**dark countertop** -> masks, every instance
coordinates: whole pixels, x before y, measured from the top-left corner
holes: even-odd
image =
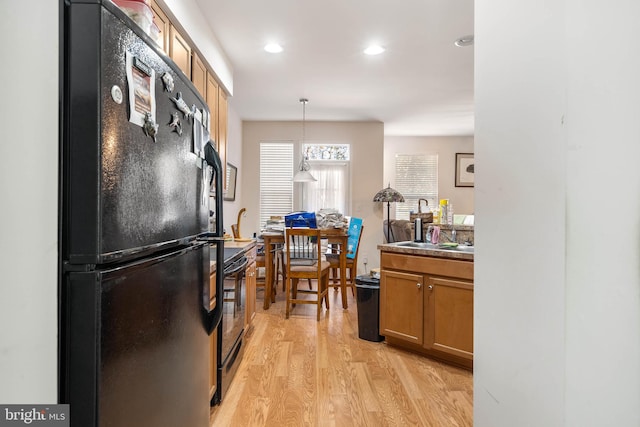
[[[254,247],[256,243],[254,239],[249,241],[224,241],[225,256],[225,260],[231,257],[241,250],[245,252]],[[210,273],[216,272],[216,249],[215,245],[211,245],[210,252]]]

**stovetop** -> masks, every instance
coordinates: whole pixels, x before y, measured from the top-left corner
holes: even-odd
[[[243,253],[244,249],[242,248],[224,248],[224,262],[225,266],[229,265],[241,257]],[[210,246],[210,258],[212,261],[216,261],[217,250],[215,245]]]

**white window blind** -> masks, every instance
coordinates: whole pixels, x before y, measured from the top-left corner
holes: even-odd
[[[409,219],[409,214],[412,210],[417,212],[419,199],[427,199],[430,208],[438,205],[438,154],[396,154],[395,177],[395,187],[404,197],[405,203],[395,203],[396,215],[396,219]],[[425,211],[424,202],[422,204],[423,213]]]
[[[270,216],[277,215],[283,216],[293,211],[293,161],[294,147],[292,143],[282,142],[260,142],[260,226],[263,227]]]

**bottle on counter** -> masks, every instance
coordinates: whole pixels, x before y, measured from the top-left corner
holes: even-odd
[[[422,221],[420,217],[418,217],[414,219],[414,241],[417,242],[423,242],[423,234]]]
[[[449,199],[441,199],[440,202],[440,224],[448,224],[449,212]]]

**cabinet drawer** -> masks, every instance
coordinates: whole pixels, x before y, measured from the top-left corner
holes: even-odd
[[[423,256],[415,256],[402,254],[383,252],[381,255],[381,269],[401,270],[434,275],[452,277],[470,280],[473,280],[474,263],[470,261],[447,259]]]

